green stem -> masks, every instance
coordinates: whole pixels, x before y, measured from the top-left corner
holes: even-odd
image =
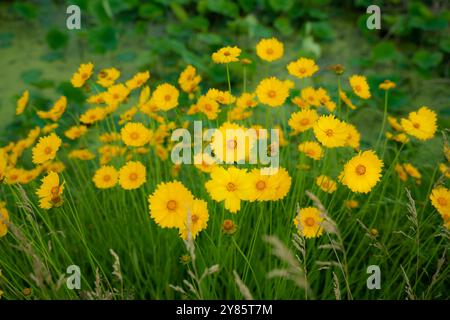
[[[231,94],[231,85],[230,78],[229,67],[227,63],[226,67],[227,73],[227,77],[229,90],[230,96]]]
[[[386,121],[387,115],[388,97],[388,92],[386,89],[385,93],[384,106],[384,110],[382,123],[381,130],[380,130],[376,145],[376,148],[378,148],[380,142],[385,128]]]

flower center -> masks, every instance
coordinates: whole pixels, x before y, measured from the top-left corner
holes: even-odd
[[[358,175],[364,175],[366,172],[366,168],[365,166],[360,164],[360,165],[357,166],[355,170]]]
[[[132,173],[129,175],[129,179],[132,181],[133,181],[137,180],[138,176],[137,173]]]
[[[445,198],[441,197],[440,196],[437,200],[438,204],[442,206],[446,206],[447,204],[447,200]]]
[[[209,104],[206,104],[205,106],[205,110],[210,111],[212,108],[213,107]]]
[[[309,124],[309,119],[305,118],[303,119],[301,119],[300,124],[303,126],[305,126]]]
[[[306,72],[306,69],[302,67],[303,68],[299,68],[299,73],[300,73],[302,74]]]
[[[131,133],[130,137],[134,140],[137,140],[139,137],[139,133],[138,132],[135,132]]]
[[[113,95],[113,99],[118,100],[119,99],[119,95],[116,93],[114,94]]]
[[[229,192],[232,192],[236,190],[236,188],[235,184],[230,182],[231,183],[228,183],[226,187]]]
[[[226,51],[222,54],[224,54],[224,56],[230,56],[230,52]]]
[[[52,187],[51,192],[52,195],[58,195],[59,191],[59,186],[54,186],[56,187]]]
[[[355,87],[355,91],[359,92],[360,90],[361,92],[361,86],[357,85]]]
[[[333,135],[334,133],[332,129],[327,129],[325,132],[325,134],[329,137]]]
[[[420,124],[418,123],[413,123],[414,128],[419,129],[420,128]]]
[[[304,221],[305,225],[309,227],[311,227],[315,225],[315,221],[314,218],[310,217],[307,217]]]
[[[196,223],[199,219],[199,217],[197,215],[193,214],[191,218],[192,223]]]
[[[264,190],[266,186],[266,183],[263,181],[261,180],[257,182],[256,187],[257,190]]]
[[[171,99],[171,95],[168,94],[164,96],[164,100],[166,101],[170,101]]]
[[[83,80],[84,78],[84,80],[88,78],[88,74],[86,73],[82,73],[81,76]]]
[[[45,154],[49,155],[50,153],[51,155],[52,149],[51,147],[50,147],[46,147],[44,150]]]
[[[233,228],[234,224],[232,220],[225,220],[223,223],[223,228],[226,230],[231,230]]]
[[[272,90],[270,90],[269,92],[268,90],[268,95],[270,98],[274,98],[276,95],[276,91]]]
[[[266,52],[268,55],[272,55],[274,51],[273,50],[272,48],[268,48],[266,51]]]
[[[103,179],[106,183],[107,182],[111,180],[111,176],[109,175],[104,175]]]
[[[172,211],[176,209],[177,207],[177,202],[173,200],[169,200],[167,203],[167,209]]]

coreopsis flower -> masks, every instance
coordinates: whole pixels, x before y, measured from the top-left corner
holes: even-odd
[[[272,200],[275,193],[275,188],[277,187],[276,180],[277,179],[273,179],[271,175],[263,175],[261,169],[257,168],[248,173],[249,187],[250,187],[249,198],[248,200],[253,201],[267,201]]]
[[[404,144],[409,142],[409,138],[408,137],[405,133],[393,134],[387,131],[385,135],[388,140],[392,140],[397,142],[400,143]]]
[[[290,118],[288,121],[288,125],[294,130],[293,134],[295,134],[306,131],[314,127],[315,124],[319,118],[317,111],[314,109],[303,109],[303,110],[296,112],[292,113]]]
[[[61,139],[54,133],[50,134],[50,135],[40,138],[38,143],[32,150],[32,159],[33,163],[37,164],[41,164],[50,160],[53,160],[62,143]]]
[[[86,149],[77,149],[71,151],[68,156],[72,159],[85,160],[83,161],[91,160],[95,158],[95,154],[90,151]]]
[[[119,175],[118,171],[112,166],[103,166],[97,170],[93,178],[93,181],[96,187],[100,189],[105,189],[114,187],[117,184]]]
[[[349,209],[354,209],[359,207],[359,205],[358,201],[354,200],[345,200],[344,202],[344,206]]]
[[[128,122],[121,130],[121,138],[125,145],[135,147],[141,147],[145,145],[149,142],[151,138],[152,132],[148,129],[140,122]]]
[[[284,83],[284,82],[274,77],[269,77],[271,78],[266,78],[261,81],[258,85],[256,89],[256,94],[260,102],[267,105],[271,107],[278,107],[284,104],[289,95],[289,89]]]
[[[288,172],[285,168],[280,167],[275,173],[270,174],[271,179],[274,180],[271,182],[275,185],[274,189],[275,191],[273,195],[271,200],[275,201],[283,199],[288,193],[290,189],[292,181],[292,180]]]
[[[354,192],[361,193],[368,193],[377,184],[380,179],[383,165],[383,161],[378,158],[374,151],[369,150],[361,153],[349,160],[344,166],[344,168],[340,176],[341,183],[345,185]]]
[[[361,136],[355,126],[349,123],[345,123],[347,134],[345,145],[353,148],[356,150],[358,150],[360,146],[360,140]]]
[[[134,116],[138,113],[139,109],[135,106],[134,106],[120,114],[120,118],[118,122],[120,124],[118,125],[123,125],[123,124],[132,120]]]
[[[104,98],[106,104],[108,105],[107,110],[109,113],[115,111],[121,102],[122,103],[128,97],[130,93],[130,89],[126,86],[122,84],[117,84],[109,87],[103,98]]]
[[[430,196],[431,203],[442,216],[446,215],[446,216],[450,215],[450,190],[442,186],[437,186],[439,187],[434,188],[431,193]]]
[[[0,238],[4,237],[7,233],[8,232],[9,216],[8,210],[6,208],[3,203],[2,204],[0,207]]]
[[[410,163],[404,163],[403,166],[404,169],[408,175],[417,180],[415,181],[420,183],[421,177],[422,177],[420,172],[419,171],[415,166]]]
[[[105,96],[107,95],[107,91],[90,96],[86,101],[90,104],[97,104],[95,105],[104,104],[105,102]]]
[[[167,83],[163,83],[165,84],[158,85],[152,96],[152,100],[155,104],[159,110],[167,111],[178,106],[178,102],[179,92],[173,85]]]
[[[7,156],[6,152],[2,149],[0,149],[0,183],[2,182],[5,176],[6,170],[8,163]]]
[[[324,220],[320,212],[317,208],[313,207],[307,207],[299,210],[298,215],[295,217],[294,222],[299,234],[306,238],[312,238],[321,236],[323,232],[323,228],[321,224]]]
[[[207,228],[207,224],[209,217],[207,206],[207,202],[203,200],[194,199],[189,209],[188,208],[187,218],[185,222],[183,227],[179,229],[181,239],[188,240],[189,233],[194,240],[201,231]],[[190,221],[188,221],[190,215]]]
[[[401,181],[407,181],[408,177],[408,175],[406,171],[404,170],[403,165],[397,163],[394,168],[398,176]]]
[[[328,193],[332,193],[337,190],[337,186],[336,182],[329,177],[324,175],[321,175],[316,178],[316,185],[323,191]]]
[[[312,106],[319,107],[321,104],[320,100],[321,96],[319,96],[314,88],[309,86],[310,87],[306,87],[301,90],[301,98],[308,103],[309,106]]]
[[[308,102],[300,97],[301,96],[297,96],[292,99],[291,100],[292,103],[301,109],[308,109],[310,106]]]
[[[97,82],[100,85],[105,88],[107,88],[113,85],[114,85],[115,81],[119,78],[121,73],[118,69],[114,68],[106,68],[108,69],[103,69],[98,73]],[[94,102],[97,103],[103,103],[101,102]]]
[[[269,39],[263,39],[257,44],[256,49],[256,55],[263,60],[270,62],[280,59],[283,56],[284,52],[284,45],[280,41],[275,38],[271,38]]]
[[[231,109],[227,112],[227,117],[229,121],[243,120],[249,118],[252,114],[252,112],[245,108],[236,107]]]
[[[111,133],[107,133],[101,134],[99,138],[101,142],[105,143],[109,143],[119,141],[121,140],[121,134],[116,132],[109,132]]]
[[[385,81],[379,84],[379,89],[387,91],[396,87],[396,84],[393,82],[387,79],[385,80],[383,80]]]
[[[195,167],[203,172],[208,173],[212,172],[216,166],[216,159],[215,159],[208,154],[206,153],[199,153],[194,156],[194,163]]]
[[[439,165],[439,169],[442,174],[447,178],[450,178],[450,167],[444,163],[440,163]],[[0,170],[0,182],[1,180],[1,168]]]
[[[85,83],[91,76],[93,72],[94,66],[91,62],[86,64],[81,64],[78,69],[76,73],[72,76],[71,80],[71,84],[76,88],[82,87]]]
[[[224,201],[225,206],[231,213],[235,213],[240,210],[241,200],[247,200],[250,196],[250,187],[246,170],[243,170],[232,167],[225,169],[221,167],[216,167],[211,173],[211,179],[205,183],[206,190],[207,190],[213,200],[220,202]]]
[[[346,93],[344,91],[340,90],[339,93],[340,98],[344,103],[346,105],[351,109],[354,110],[356,109],[356,107],[351,101],[348,97]]]
[[[209,120],[213,120],[217,118],[219,111],[219,105],[215,100],[211,99],[206,96],[202,96],[198,99],[197,104],[197,106],[198,110],[206,115]]]
[[[13,185],[11,184],[19,183],[23,174],[25,173],[25,170],[21,168],[8,168],[5,174],[5,183],[8,184]]]
[[[43,209],[47,209],[47,210],[52,208],[61,206],[63,202],[62,196],[64,188],[64,183],[60,183],[59,175],[56,172],[50,171],[42,180],[41,186],[36,193],[39,198],[40,202],[39,206]]]
[[[428,140],[434,137],[437,127],[436,120],[437,122],[437,117],[435,112],[424,106],[419,109],[418,111],[409,113],[408,119],[401,119],[401,124],[405,132],[409,135],[415,137],[420,140]]]
[[[150,77],[150,72],[148,71],[144,71],[146,72],[140,72],[133,76],[131,80],[126,81],[126,86],[127,86],[129,90],[134,90],[140,87],[147,82]]]
[[[297,60],[292,62],[287,65],[287,69],[290,74],[298,78],[303,78],[310,77],[319,70],[319,68],[316,64],[314,60],[306,58],[300,58]]]
[[[52,171],[58,173],[60,173],[64,171],[65,170],[65,166],[62,162],[58,161],[53,161],[51,162],[47,162],[43,164],[42,165],[42,170],[47,172],[51,172]]]
[[[96,108],[89,109],[84,113],[80,116],[80,121],[84,124],[93,124],[104,119],[106,117],[106,113],[104,109],[100,107],[94,107]]]
[[[324,156],[324,152],[323,149],[320,144],[314,141],[307,141],[302,143],[298,145],[298,150],[303,153],[310,158],[314,160],[319,160]]]
[[[326,147],[331,148],[340,147],[345,146],[349,133],[347,129],[347,124],[343,122],[338,119],[333,115],[326,116],[321,116],[314,125],[313,129],[315,136],[320,143]]]
[[[27,184],[34,180],[41,174],[42,170],[43,169],[39,166],[33,169],[29,170],[24,170],[20,176],[19,177],[19,181],[17,181],[21,184]]]
[[[336,103],[334,101],[328,100],[330,101],[325,102],[324,106],[329,112],[333,112],[336,108]]]
[[[29,101],[29,91],[27,90],[25,90],[22,94],[20,98],[18,99],[16,107],[16,115],[19,115],[23,113]]]
[[[45,125],[42,129],[42,133],[44,134],[48,134],[52,132],[60,126],[56,123],[52,123],[52,124]]]
[[[227,235],[231,235],[235,233],[237,229],[237,225],[235,224],[233,220],[229,219],[225,219],[222,224],[221,228],[222,232],[223,233]]]
[[[239,57],[242,50],[235,46],[233,47],[228,46],[220,49],[212,54],[212,59],[214,63],[221,64],[226,64],[231,62],[235,62],[239,61]]]
[[[349,78],[349,80],[350,84],[354,93],[358,96],[363,99],[369,99],[371,96],[370,89],[365,76],[358,75],[354,75]]]
[[[387,118],[388,122],[392,128],[396,131],[401,132],[403,132],[403,128],[402,126],[396,118],[391,116],[388,116]]]
[[[141,162],[137,161],[128,161],[119,171],[119,183],[122,188],[126,190],[131,190],[136,189],[143,185],[146,181],[146,168]]]
[[[223,91],[213,88],[209,89],[205,96],[221,104],[226,105],[234,103],[236,101],[236,97],[235,97],[228,91]]]
[[[243,109],[248,108],[252,108],[257,106],[257,102],[255,98],[255,94],[253,93],[243,93],[236,101],[236,106]]]
[[[154,192],[148,197],[150,215],[157,225],[163,228],[177,228],[181,229],[185,228],[187,222],[188,210],[191,210],[192,215],[193,204],[194,198],[191,192],[179,181],[172,181],[174,182],[160,183]]]
[[[191,65],[188,65],[181,73],[178,79],[178,83],[181,89],[185,92],[190,94],[193,93],[198,90],[199,86],[199,84],[202,80],[201,76],[197,74],[196,69],[196,68]]]
[[[37,114],[39,118],[44,119],[49,119],[53,121],[58,121],[61,117],[65,111],[67,107],[67,99],[65,96],[61,96],[55,103],[51,109],[47,111],[40,111],[42,110],[37,111]]]

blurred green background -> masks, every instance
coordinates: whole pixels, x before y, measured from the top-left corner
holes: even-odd
[[[346,67],[346,75],[357,72],[368,76],[375,97],[361,115],[367,121],[379,121],[381,114],[382,94],[376,88],[380,82],[387,78],[397,82],[398,87],[390,98],[390,113],[402,115],[425,104],[438,112],[440,127],[449,127],[450,99],[450,12],[447,0],[437,1],[366,0],[344,1],[322,0],[199,0],[162,0],[142,1],[136,0],[4,1],[0,3],[0,120],[1,144],[16,136],[21,128],[26,129],[28,122],[22,117],[14,118],[16,100],[25,89],[30,89],[32,106],[41,109],[48,107],[61,94],[67,95],[71,107],[82,106],[85,93],[71,87],[69,79],[80,63],[91,61],[99,68],[114,66],[122,71],[122,80],[141,70],[151,70],[151,85],[164,80],[175,83],[179,74],[188,63],[196,66],[203,77],[203,85],[226,88],[223,66],[212,64],[209,54],[225,45],[237,45],[243,49],[243,56],[256,61],[249,68],[249,87],[253,89],[260,77],[258,67],[261,63],[255,55],[255,46],[261,38],[274,36],[285,42],[285,57],[270,67],[270,73],[286,79],[285,64],[301,55],[316,58],[320,67],[340,63]],[[366,7],[374,3],[381,7],[382,30],[368,30],[366,26]],[[81,9],[82,30],[66,30],[66,7],[76,3]],[[333,87],[336,79],[324,70],[313,80],[321,85]],[[232,66],[233,88],[239,87],[242,81],[239,63]]]

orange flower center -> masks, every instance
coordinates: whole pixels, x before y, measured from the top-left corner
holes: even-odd
[[[366,168],[365,166],[360,164],[360,165],[357,166],[355,170],[358,175],[364,175],[366,172]]]
[[[301,73],[302,74],[306,72],[306,69],[302,67],[300,68],[299,69],[299,73]]]
[[[118,98],[119,100],[119,96],[116,92],[114,95],[113,93],[113,99],[117,100]]]
[[[314,218],[310,217],[307,217],[304,221],[305,225],[309,227],[311,227],[315,225],[315,221]]]
[[[325,133],[328,137],[333,136],[334,133],[332,129],[327,129],[325,132]]]
[[[270,98],[274,98],[276,95],[276,91],[274,90],[270,90],[269,92],[268,90],[268,95]]]
[[[231,230],[234,226],[234,224],[232,220],[230,220],[226,219],[228,220],[224,220],[223,225],[223,229],[226,230]]]
[[[207,104],[204,106],[205,110],[209,111],[212,110],[212,106],[209,104]]]
[[[172,211],[176,209],[177,207],[177,202],[173,200],[169,200],[167,203],[167,209]]]
[[[228,183],[226,187],[229,192],[232,192],[236,190],[236,186],[235,184],[230,182],[231,183]]]
[[[315,155],[315,151],[312,149],[308,149],[307,151],[306,149],[306,154],[310,156],[314,156]]]
[[[170,101],[171,99],[171,95],[168,94],[164,96],[164,100],[166,101]]]
[[[323,181],[321,184],[324,189],[329,189],[330,187],[330,185],[328,181]]]
[[[130,137],[134,140],[137,140],[139,137],[139,133],[138,132],[135,132],[131,133]]]
[[[305,126],[309,124],[309,119],[305,118],[303,119],[301,119],[300,124],[303,126]]]
[[[52,187],[51,192],[52,195],[57,195],[59,192],[59,186],[54,186],[56,187]]]
[[[10,176],[10,179],[13,180],[13,181],[18,179],[18,175],[14,174]]]
[[[61,198],[60,196],[56,196],[52,198],[51,201],[53,204],[57,204],[61,202]]]
[[[51,147],[47,147],[44,149],[44,153],[48,155],[51,154],[52,150],[52,148]]]
[[[88,78],[88,74],[86,73],[82,73],[81,76],[83,80],[84,78],[84,80]]]
[[[104,175],[103,179],[106,183],[107,182],[111,180],[111,176],[107,174],[108,175]]]
[[[413,127],[417,129],[421,128],[420,127],[420,124],[418,123],[413,123]]]
[[[129,179],[132,181],[133,181],[137,180],[138,176],[137,173],[132,173],[129,175]]]
[[[256,187],[257,190],[264,190],[266,187],[266,183],[263,181],[261,180],[257,182]]]
[[[230,56],[231,55],[230,52],[226,51],[222,54],[224,54],[224,56]]]
[[[199,217],[197,215],[193,214],[191,218],[192,223],[196,223],[199,219]]]
[[[104,71],[101,71],[99,74],[99,78],[105,78],[107,75],[108,74]]]
[[[361,86],[357,85],[355,87],[355,91],[359,92],[360,90],[361,92]]]
[[[441,197],[440,196],[437,200],[438,204],[442,206],[446,206],[447,204],[447,200],[445,198]]]
[[[272,48],[268,48],[266,51],[266,52],[268,55],[272,55],[274,52]]]

